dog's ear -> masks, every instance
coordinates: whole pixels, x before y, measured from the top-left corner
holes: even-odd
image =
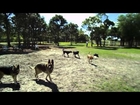
[[[51,63],[54,64],[54,60],[52,58]]]
[[[48,59],[48,63],[50,63],[50,59]]]
[[[18,70],[19,69],[19,65],[17,65]]]

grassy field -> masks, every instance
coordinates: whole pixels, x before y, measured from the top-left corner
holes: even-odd
[[[92,47],[91,48],[89,43],[89,47],[86,47],[85,43],[82,43],[74,44],[74,42],[72,46],[70,46],[70,43],[66,42],[60,42],[60,46],[63,47],[73,48],[79,50],[80,52],[80,54],[82,54],[86,56],[90,51],[91,54],[96,53],[97,53],[101,56],[99,57],[110,59],[123,60],[132,61],[136,62],[137,60],[139,63],[140,59],[140,49],[136,48],[124,48],[117,46],[119,47],[115,46],[101,47],[96,47],[95,45]],[[135,87],[136,86],[132,86],[129,84],[132,84],[130,80],[124,81],[124,79],[123,78],[117,79],[117,77],[115,77],[111,79],[110,80],[105,82],[100,85],[98,85],[98,88],[101,88],[102,90],[109,91],[125,91],[129,92],[140,91],[140,80],[135,81],[134,84],[135,84],[139,85]],[[136,74],[134,75],[139,75],[140,73],[135,73],[132,75]],[[125,71],[127,71],[126,69]]]
[[[97,48],[95,44],[93,47],[90,47],[90,42],[88,47],[87,48],[85,43],[81,43],[73,44],[71,47],[70,42],[60,42],[60,47],[71,48],[69,49],[79,50],[81,55],[85,56],[90,52],[91,54],[98,53],[101,59],[101,62],[106,60],[110,62],[103,62],[102,67],[99,67],[98,75],[100,76],[101,75],[100,83],[96,84],[94,84],[99,90],[104,91],[114,92],[118,91],[125,92],[135,92],[139,91],[140,93],[140,74],[139,70],[140,56],[140,49],[138,48],[125,48],[117,46],[98,47]],[[106,77],[109,73],[110,71],[111,73],[114,77],[109,78],[108,80],[104,80],[104,74],[106,74]],[[113,74],[116,71],[114,70],[115,66],[119,66],[120,64],[119,70],[118,68],[118,73],[121,72],[120,74],[117,75]],[[127,75],[126,76],[124,75],[120,75],[121,73],[123,74],[123,73]],[[94,87],[89,85],[88,87]],[[122,70],[119,71],[120,67]],[[102,68],[104,67],[106,67],[106,68]],[[4,44],[3,42],[2,44]],[[12,44],[14,44],[13,42]],[[123,65],[124,63],[124,67]],[[112,71],[113,69],[114,71]],[[100,71],[101,70],[103,71]],[[125,72],[127,73],[124,73]]]
[[[126,54],[130,54],[135,55],[133,54],[139,55],[140,53],[140,49],[136,48],[124,48],[117,46],[100,47],[95,46],[95,45],[92,47],[90,47],[90,43],[89,42],[89,47],[87,47],[86,48],[85,43],[83,43],[73,44],[71,47],[70,43],[66,42],[60,42],[60,46],[67,47],[74,48],[80,51],[80,53],[84,54],[85,55],[89,53],[90,52],[91,54],[96,53],[97,53],[103,57],[108,58],[118,58],[122,59],[120,58],[125,59],[123,58],[128,59],[130,59],[139,60],[140,58],[136,56],[136,57],[134,56],[130,56]]]

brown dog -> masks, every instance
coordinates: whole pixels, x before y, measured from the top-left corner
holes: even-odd
[[[49,75],[53,72],[54,66],[54,62],[53,58],[50,62],[50,59],[49,59],[47,64],[43,63],[40,63],[38,64],[33,68],[30,66],[29,67],[33,69],[36,69],[35,70],[35,76],[37,80],[39,80],[38,75],[39,74],[43,72],[47,74],[46,79],[48,81],[47,77],[49,76],[50,82],[52,82],[51,76]]]
[[[87,57],[89,63],[91,63],[93,59],[96,59],[100,56],[97,54],[92,54],[94,55],[88,54]]]
[[[2,83],[1,80],[4,75],[11,75],[13,79],[15,84],[19,83],[17,81],[17,75],[19,74],[20,70],[19,65],[15,66],[15,65],[11,66],[0,66],[0,83]]]

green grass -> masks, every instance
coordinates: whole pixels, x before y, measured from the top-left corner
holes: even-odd
[[[88,46],[87,48],[85,43],[76,43],[78,44],[73,43],[72,47],[70,44],[70,42],[60,42],[60,47],[64,47],[73,48],[80,51],[80,54],[82,54],[86,56],[90,51],[91,54],[98,53],[101,58],[114,58],[121,59],[136,60],[140,60],[140,49],[132,48],[121,48],[117,46],[98,47],[96,47],[95,43],[93,47],[90,47],[90,42],[89,44],[89,48]],[[122,79],[116,79],[115,77],[107,81],[105,80],[104,79],[98,87],[102,90],[105,91],[115,92],[113,91],[128,92],[128,91],[131,92],[140,91],[138,88],[135,88],[131,86],[125,81]],[[11,44],[15,44],[13,41]],[[0,43],[3,44],[7,44],[5,43]]]
[[[79,50],[81,55],[82,54],[86,56],[90,51],[91,54],[98,53],[100,57],[104,58],[108,58],[113,59],[111,58],[119,59],[134,60],[134,61],[137,60],[139,61],[140,59],[140,49],[136,48],[122,48],[115,46],[100,47],[96,47],[95,45],[92,47],[90,47],[90,43],[88,48],[87,46],[86,48],[85,43],[82,43],[74,44],[74,42],[72,46],[70,46],[70,43],[66,42],[60,42],[60,46],[63,47],[73,48]],[[126,81],[122,79],[118,79],[115,77],[111,78],[113,79],[105,80],[101,80],[103,81],[99,83],[101,84],[96,86],[102,91],[109,92],[137,92],[139,91],[140,93],[139,86],[138,84],[137,87],[134,87],[130,85],[131,83],[130,81]],[[135,83],[137,84],[136,81]]]
[[[118,79],[114,78],[112,79],[111,79],[107,81],[103,80],[106,81],[101,84],[97,86],[103,91],[108,92],[140,92],[140,90],[138,88],[134,88],[128,84],[126,83],[127,82],[121,79]]]
[[[78,44],[73,43],[72,47],[70,44],[70,42],[60,42],[60,46],[71,48],[74,48],[80,51],[80,53],[85,55],[89,53],[90,52],[91,54],[98,53],[101,57],[108,58],[113,58],[124,59],[128,59],[139,60],[140,59],[140,55],[139,57],[137,56],[131,56],[132,54],[135,55],[135,54],[138,55],[140,54],[140,49],[132,48],[121,48],[116,46],[108,47],[96,47],[95,45],[92,47],[90,47],[90,43],[89,42],[89,47],[87,47],[86,48],[85,43],[76,43]]]
[[[7,42],[0,42],[0,45],[7,45]],[[10,42],[11,46],[12,45],[18,44],[18,42]]]

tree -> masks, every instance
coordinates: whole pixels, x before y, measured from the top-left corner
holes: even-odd
[[[4,17],[4,16],[1,12],[0,14],[0,38],[1,38],[4,31],[4,27],[3,29],[4,25],[4,21],[3,23],[4,19],[3,21]]]
[[[24,47],[29,48],[30,46],[30,42],[32,42],[32,46],[33,48],[39,39],[40,41],[44,39],[42,38],[45,38],[46,33],[47,29],[47,25],[42,17],[37,13],[14,13],[14,16],[12,18],[13,25],[15,29],[16,34],[18,35],[19,46],[19,48],[21,43],[19,42],[21,41],[20,38],[22,37],[24,42],[24,44],[23,42]]]
[[[62,31],[64,27],[67,23],[66,19],[62,18],[64,17],[60,15],[55,15],[54,18],[53,16],[51,20],[50,18],[49,25],[52,35],[54,36],[54,42],[58,47],[59,45],[59,38],[60,34]]]
[[[110,19],[106,19],[103,23],[104,23],[103,30],[102,37],[104,41],[103,46],[105,46],[105,42],[107,35],[107,30],[108,30],[110,26],[114,26],[116,24],[114,22],[109,20]]]
[[[10,19],[11,21],[11,17],[10,17],[12,13],[3,13],[1,14],[2,16],[3,28],[5,29],[7,38],[7,45],[10,47],[11,46],[10,41],[10,33],[11,23]]]
[[[89,41],[89,36],[83,32],[85,31],[82,30],[82,28],[80,28],[78,36],[78,42],[84,42],[85,43],[88,39]]]
[[[110,27],[110,26],[114,26],[116,24],[114,22],[108,19],[108,15],[105,13],[98,13],[97,16],[101,21],[100,29],[101,27],[100,34],[103,36],[101,36],[104,41],[103,46],[105,46],[105,42],[107,35],[108,37],[107,32]]]
[[[120,15],[118,18],[118,31],[120,34],[121,39],[121,43],[120,44],[124,46],[124,42],[125,43],[129,46],[127,47],[132,47],[134,46],[134,42],[136,47],[137,46],[139,41],[140,41],[140,30],[139,32],[140,28],[138,27],[140,27],[139,23],[140,24],[139,18],[140,20],[140,14],[138,13],[129,13],[125,15]]]
[[[91,40],[90,38],[91,42],[93,42],[93,39],[97,40],[96,41],[97,47],[100,41],[101,43],[101,37],[100,39],[99,31],[97,27],[99,27],[101,22],[100,18],[98,16],[94,16],[92,17],[86,18],[82,23],[82,27],[89,31],[90,31],[90,36]],[[92,45],[93,43],[91,43],[91,47]],[[101,47],[101,44],[100,45]]]

